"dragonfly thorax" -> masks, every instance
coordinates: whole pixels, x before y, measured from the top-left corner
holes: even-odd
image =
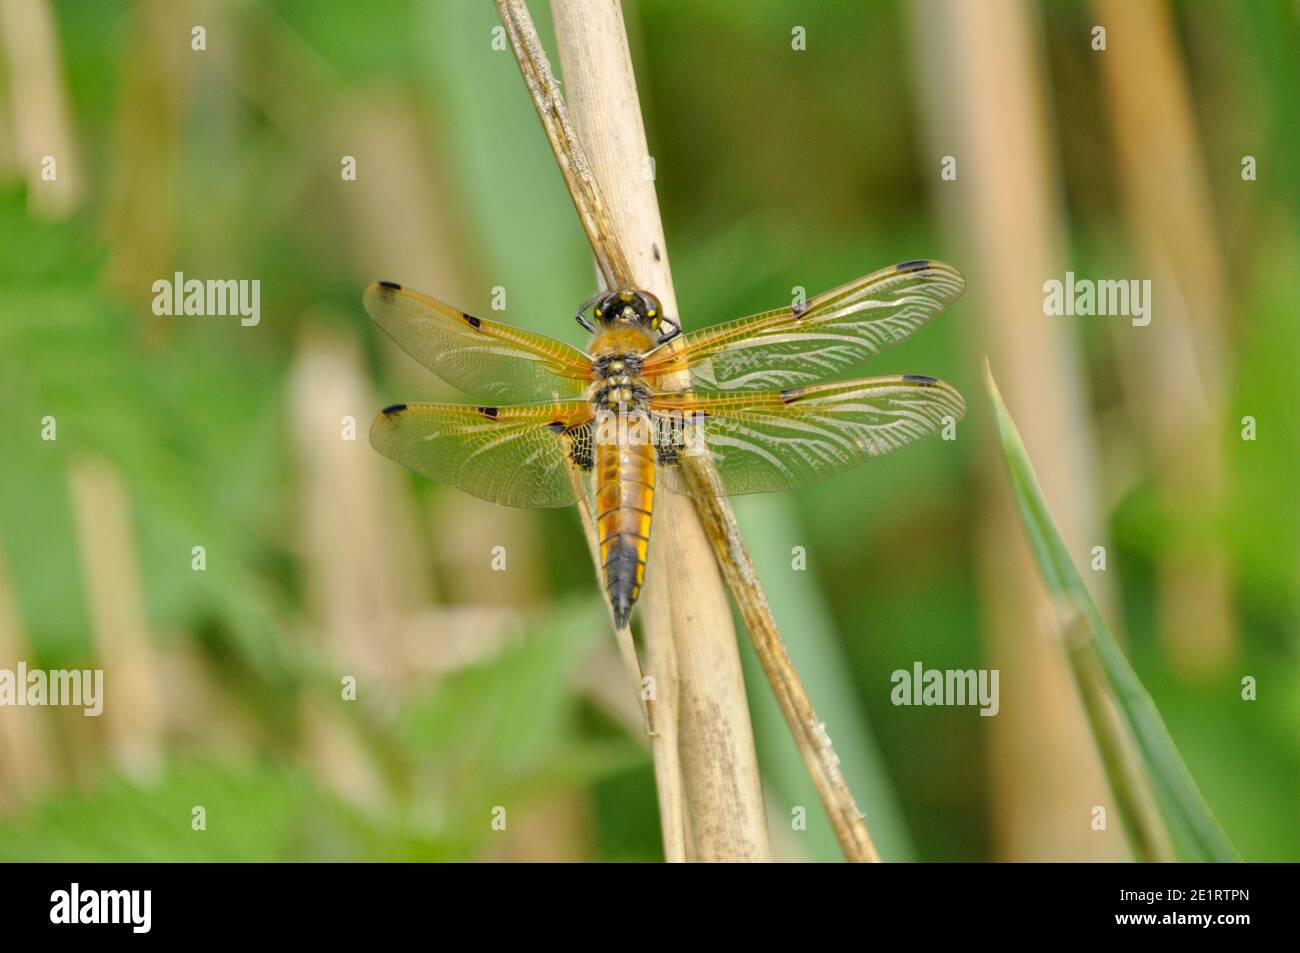
[[[595,364],[596,378],[588,399],[596,412],[626,413],[646,409],[651,392],[640,375],[640,355],[608,355]]]
[[[593,363],[593,375],[597,381],[606,380],[620,380],[640,376],[643,368],[643,357],[638,353],[629,353],[611,352],[598,356]]]

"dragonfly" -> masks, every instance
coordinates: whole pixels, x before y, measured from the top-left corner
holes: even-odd
[[[369,286],[363,300],[371,318],[420,364],[480,403],[399,403],[386,407],[374,419],[369,438],[375,450],[426,477],[502,505],[533,508],[565,507],[593,497],[603,581],[617,627],[626,627],[644,582],[657,486],[689,495],[778,491],[809,485],[906,446],[962,418],[966,405],[957,390],[935,377],[913,374],[835,381],[834,377],[906,338],[961,294],[965,282],[956,268],[937,260],[912,260],[878,271],[806,301],[686,333],[649,290],[619,289],[598,294],[579,308],[575,319],[592,335],[586,352],[549,337],[468,313],[390,281]],[[713,464],[718,479],[688,480],[682,465],[692,455]]]

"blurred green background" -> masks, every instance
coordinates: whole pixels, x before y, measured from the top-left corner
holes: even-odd
[[[4,0],[0,23],[0,667],[105,668],[106,710],[0,708],[0,859],[659,859],[653,773],[575,513],[510,511],[421,480],[374,454],[364,436],[373,413],[393,401],[462,398],[398,351],[364,316],[360,292],[372,279],[393,279],[483,315],[503,287],[507,321],[582,345],[572,311],[594,291],[591,257],[511,54],[494,48],[491,3],[430,0],[92,3]],[[930,373],[955,383],[970,405],[956,441],[932,440],[817,487],[735,503],[785,637],[886,860],[1124,859],[1118,820],[1093,831],[1092,806],[1110,803],[1006,492],[980,376],[988,355],[1080,565],[1227,834],[1247,860],[1300,860],[1298,423],[1294,390],[1300,292],[1300,22],[1293,2],[992,4],[758,1],[723,5],[624,0],[682,321],[688,329],[781,305],[901,260],[942,257],[966,273],[968,294],[904,345],[874,360],[863,373]],[[836,860],[838,849],[748,645],[742,645],[777,858]],[[1070,270],[1081,277],[1152,279],[1153,323],[1042,314],[1042,283]],[[890,674],[919,660],[932,669],[999,668],[1002,711],[892,706]],[[261,319],[154,316],[152,283],[176,273],[261,280]],[[549,6],[529,4],[553,54]],[[505,546],[507,571],[491,571],[492,547]],[[357,679],[356,701],[340,699],[344,676]],[[508,830],[492,830],[493,808],[507,808]]]

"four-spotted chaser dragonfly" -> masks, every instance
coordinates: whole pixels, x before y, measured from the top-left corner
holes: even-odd
[[[572,505],[585,489],[572,468],[592,476],[603,577],[618,627],[625,626],[643,583],[658,470],[674,491],[740,494],[786,489],[814,483],[936,431],[965,412],[958,391],[931,376],[909,375],[824,382],[904,338],[959,295],[965,283],[957,270],[939,261],[915,260],[885,269],[799,304],[683,334],[651,292],[621,289],[598,295],[580,309],[576,318],[592,335],[587,354],[555,339],[476,317],[391,282],[374,283],[364,296],[370,316],[414,358],[454,387],[491,404],[395,403],[376,416],[369,437],[376,450],[427,477],[501,504],[540,508]],[[676,474],[682,454],[708,454],[720,479],[703,492]],[[656,383],[679,372],[691,382],[688,390],[659,390]]]

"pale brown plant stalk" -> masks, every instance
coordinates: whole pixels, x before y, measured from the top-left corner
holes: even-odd
[[[648,671],[654,687],[656,776],[671,783],[658,789],[667,859],[770,860],[755,748],[730,609],[702,529],[689,504],[665,494],[656,500],[656,523],[641,613]],[[496,0],[523,76],[595,253],[597,267],[605,287],[653,287],[671,314],[676,312],[653,184],[638,177],[646,146],[617,8],[555,9],[557,21],[578,23],[558,29],[562,54],[580,60],[592,46],[591,28],[596,21],[613,19],[618,31],[606,34],[607,51],[619,55],[616,63],[573,65],[565,75],[576,107],[571,119],[526,7],[520,0]],[[587,79],[598,72],[602,80],[623,77],[621,92],[631,110],[617,116],[608,111],[602,94],[613,92],[611,84]],[[622,142],[603,144],[629,150],[623,156],[602,148],[591,127],[620,128]],[[598,147],[588,155],[582,143]]]
[[[85,190],[79,162],[69,112],[57,30],[51,4],[43,0],[0,0],[0,37],[14,95],[10,105],[16,157],[29,184],[29,209],[40,218],[63,220],[76,209]],[[48,181],[41,177],[46,156],[55,161],[55,178]]]
[[[879,857],[867,827],[844,778],[824,724],[817,717],[809,697],[787,651],[731,507],[716,483],[718,476],[713,466],[700,466],[700,459],[682,456],[680,465],[689,483],[703,491],[696,495],[696,504],[723,575],[737,603],[753,645],[847,860],[858,862],[880,862]]]
[[[574,128],[547,57],[523,0],[494,0],[509,36],[524,79],[584,229],[589,238],[598,269],[606,286],[611,288],[632,287],[633,271],[622,244],[616,239],[611,216]]]
[[[1037,468],[1045,496],[1073,553],[1106,542],[1099,513],[1097,459],[1085,385],[1074,340],[1066,324],[1026,317],[1041,312],[1043,279],[1064,273],[1063,229],[1058,203],[1061,187],[1052,162],[1039,39],[1030,6],[1021,0],[987,0],[979,5],[953,0],[926,0],[904,6],[911,25],[930,156],[956,155],[961,188],[936,190],[951,217],[970,279],[972,330],[1004,373],[1003,391]],[[1005,701],[991,729],[993,836],[997,858],[1016,861],[1118,860],[1127,848],[1117,830],[1105,836],[1076,821],[1104,798],[1105,777],[1082,713],[1074,702],[1070,668],[1056,646],[1055,616],[1030,552],[1019,533],[1007,533],[1017,520],[1013,499],[999,480],[989,479],[979,532],[981,603],[990,665],[1019,690]],[[1086,581],[1099,606],[1106,606],[1105,573],[1088,573]],[[986,467],[1001,470],[992,440],[983,440]],[[963,426],[980,427],[978,417]]]
[[[848,860],[879,860],[865,824],[840,771],[830,741],[789,658],[728,502],[720,493],[706,492],[697,501],[698,514],[669,493],[657,507],[657,543],[672,553],[673,561],[656,560],[650,568],[643,613],[652,672],[656,671],[655,645],[671,645],[682,667],[673,684],[688,701],[679,712],[686,791],[699,859],[733,859],[715,851],[721,841],[750,850],[761,841],[761,860],[769,856],[760,800],[756,804],[748,839],[721,815],[699,816],[729,798],[715,756],[708,750],[709,717],[716,717],[718,696],[733,678],[746,744],[746,775],[752,761],[752,735],[735,657],[729,613],[718,614],[718,576],[703,544],[710,546],[751,634],[751,638]],[[652,178],[648,176],[644,132],[619,4],[592,0],[552,0],[557,36],[576,118],[571,122],[522,0],[496,0],[523,73],[591,243],[606,287],[651,287],[665,303],[666,312],[678,316]],[[686,478],[698,488],[716,487],[717,474],[706,460],[683,461]],[[725,737],[713,749],[734,758],[735,750]],[[686,381],[660,380],[663,388],[682,387]],[[655,725],[661,732],[669,726],[662,712]],[[590,158],[581,147],[584,141],[594,145]],[[712,612],[714,626],[700,624]]]
[[[1100,19],[1116,38],[1113,51],[1096,59],[1105,85],[1118,176],[1133,246],[1153,280],[1153,294],[1161,303],[1161,318],[1134,335],[1125,324],[1112,329],[1124,342],[1114,349],[1126,390],[1133,421],[1172,509],[1214,513],[1222,511],[1229,471],[1219,434],[1224,408],[1223,328],[1229,313],[1232,286],[1218,241],[1206,163],[1196,125],[1196,113],[1171,9],[1151,0],[1092,0]],[[1239,638],[1234,620],[1230,560],[1220,541],[1199,537],[1192,544],[1171,542],[1157,565],[1158,622],[1173,664],[1184,673],[1210,679],[1233,657]]]
[[[632,271],[621,246],[608,231],[609,215],[578,141],[546,56],[526,8],[515,9],[513,4],[498,3],[498,8],[541,123],[554,152],[585,232],[590,236],[598,271],[607,288],[631,283]],[[652,668],[661,675],[655,679],[655,699],[643,698],[645,677],[629,627],[614,627],[620,655],[636,689],[651,742],[665,858],[668,862],[684,862],[688,858],[684,795],[677,741],[674,680],[662,675],[668,666],[655,664],[654,656],[663,654],[650,651]],[[603,586],[596,525],[582,477],[576,470],[571,471],[585,534],[596,571],[598,585]],[[606,600],[613,625],[613,613]]]
[[[68,483],[95,655],[115,688],[114,701],[104,711],[109,747],[121,769],[142,781],[153,778],[162,765],[167,713],[158,653],[151,636],[145,604],[143,580],[133,531],[129,490],[119,470],[105,458],[93,457],[76,460],[68,470]]]

